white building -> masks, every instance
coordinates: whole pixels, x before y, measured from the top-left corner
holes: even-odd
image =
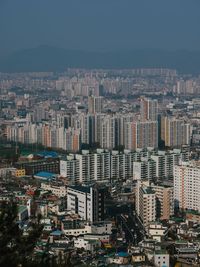
[[[90,183],[96,181],[100,181],[104,180],[109,181],[110,179],[110,152],[107,151],[102,149],[97,149],[97,153],[91,153],[87,150],[82,150],[82,154],[76,154],[67,156],[66,160],[61,160],[60,163],[60,172],[61,176],[69,178],[70,182],[81,183]]]
[[[165,236],[167,231],[167,227],[164,227],[161,223],[157,222],[151,222],[149,225],[148,229],[148,233],[151,238],[158,241],[159,242],[161,242],[163,237]]]
[[[74,247],[77,248],[83,248],[84,250],[94,252],[95,250],[95,248],[97,248],[101,246],[101,241],[97,239],[93,240],[95,239],[87,239],[87,237],[81,237],[77,238],[74,242]]]
[[[103,190],[94,187],[80,186],[69,186],[67,190],[67,208],[72,211],[72,212],[77,214],[84,220],[91,222],[101,221],[104,220],[104,194]]]
[[[112,233],[112,222],[108,221],[105,221],[101,222],[94,223],[91,225],[91,229],[92,229],[91,233],[96,234],[106,234],[111,235]]]
[[[169,258],[169,254],[165,251],[163,250],[159,250],[161,251],[155,251],[153,259],[154,259],[154,263],[155,267],[164,267],[162,266],[169,267],[170,265]]]
[[[189,209],[196,210],[200,211],[200,162],[198,161],[192,161],[188,162],[183,162],[179,165],[174,166],[174,194],[175,206],[181,209]]]
[[[61,228],[65,235],[74,236],[78,236],[82,235],[89,234],[96,236],[104,235],[109,236],[111,235],[112,231],[112,223],[107,221],[94,223],[90,224],[85,222],[86,221],[81,220],[63,219],[61,223]]]
[[[151,180],[156,176],[155,173],[155,162],[152,160],[148,160],[148,158],[145,158],[140,161],[137,162],[133,162],[133,179],[136,180],[144,179]]]
[[[64,197],[67,195],[67,188],[64,186],[53,185],[48,183],[41,183],[41,189],[48,190],[46,191],[50,191],[55,195],[59,197],[59,198]]]
[[[161,178],[159,177],[173,178],[173,166],[179,162],[179,160],[188,160],[189,153],[186,148],[172,150],[168,152],[158,151],[149,146],[145,149],[136,149],[136,151],[126,150],[123,153],[116,150],[109,151],[105,149],[97,149],[95,153],[88,150],[84,150],[80,153],[67,155],[68,156],[60,161],[60,175],[68,178],[71,183],[90,183],[96,181],[110,181],[110,179],[115,179],[126,180],[131,178],[138,179],[151,179],[155,177]]]
[[[60,160],[60,174],[62,177],[66,177],[71,181],[75,183],[78,182],[80,182],[80,169],[79,171],[80,165],[80,161],[77,159],[76,159],[75,155],[71,155],[67,156],[66,160]]]
[[[80,228],[62,229],[62,230],[65,234],[66,235],[70,236],[74,236],[76,237],[81,235],[88,234],[92,232],[92,229],[90,225],[82,225],[84,226]]]
[[[189,153],[187,147],[182,147],[182,149],[175,149],[165,152],[167,151],[161,151],[159,150],[156,154],[152,155],[151,154],[151,159],[154,160],[156,168],[156,177],[161,177],[172,178],[173,176],[173,169],[175,165],[178,165],[179,161],[182,160],[187,161],[189,157]]]

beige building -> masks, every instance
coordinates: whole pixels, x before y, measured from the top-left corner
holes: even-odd
[[[158,101],[153,99],[153,100],[148,98],[142,97],[140,101],[140,106],[141,120],[150,120],[155,121],[157,120],[158,110]]]
[[[145,148],[150,147],[157,148],[158,146],[158,123],[157,121],[153,121],[147,120],[149,121],[139,121],[127,122],[125,126],[126,135],[125,136],[125,147],[126,149],[135,150],[138,148]]]
[[[156,217],[156,196],[154,191],[149,187],[141,184],[139,180],[138,182],[136,196],[136,211],[141,220],[145,227],[148,227],[149,223],[155,221]]]
[[[157,185],[152,185],[151,187],[155,193],[156,195],[156,216],[158,219],[165,220],[169,220],[170,216],[172,216],[174,213],[174,204],[173,191],[173,187]]]
[[[46,191],[51,191],[54,195],[60,197],[58,198],[65,197],[67,194],[67,188],[64,186],[60,186],[47,183],[41,183],[41,189],[48,190]]]
[[[165,142],[165,146],[170,147],[180,147],[183,145],[189,145],[190,143],[190,124],[183,121],[185,120],[177,119],[175,117],[171,117],[163,116],[161,120],[161,139]]]
[[[91,114],[101,113],[103,109],[103,97],[99,96],[98,97],[96,96],[89,96],[88,99],[88,112]]]
[[[140,264],[145,262],[146,261],[146,257],[144,253],[138,253],[140,252],[136,253],[133,253],[132,256],[132,263],[135,264]]]

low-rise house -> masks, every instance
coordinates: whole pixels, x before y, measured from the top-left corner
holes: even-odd
[[[15,176],[16,170],[16,168],[11,167],[9,168],[0,168],[0,177],[5,178],[12,176]]]
[[[153,239],[159,241],[157,242],[161,242],[165,236],[167,232],[167,227],[165,227],[161,224],[163,223],[157,222],[151,222],[148,227],[148,231],[149,237]]]
[[[87,233],[89,234],[85,234],[84,237],[85,238],[88,240],[98,240],[103,244],[109,243],[110,239],[110,235],[106,234],[99,234]]]
[[[48,183],[41,183],[41,189],[48,191],[51,191],[52,193],[60,198],[65,197],[67,194],[67,188],[64,186],[54,184]]]
[[[133,253],[131,257],[131,260],[133,264],[140,264],[145,262],[146,261],[146,257],[144,253],[140,252],[136,253]]]
[[[189,211],[186,211],[186,221],[188,224],[192,224],[196,223],[200,224],[200,212],[191,210],[187,210]]]
[[[169,259],[169,254],[164,250],[158,250],[160,251],[155,251],[154,254],[153,262],[154,262],[155,267],[164,267],[162,266],[168,267],[170,266]]]
[[[48,223],[50,224],[47,223],[45,225],[44,223],[43,230],[44,231],[51,232],[52,230],[52,224]]]
[[[15,176],[18,177],[22,177],[26,175],[26,170],[24,169],[16,169],[15,172]]]
[[[92,233],[101,234],[111,234],[112,232],[112,222],[108,221],[104,221],[100,222],[94,223],[90,226],[92,226]]]
[[[113,257],[108,258],[107,261],[108,264],[126,265],[130,262],[130,255],[128,253],[124,252],[120,252],[118,253]]]
[[[38,203],[37,208],[37,212],[39,215],[40,213],[43,218],[47,218],[48,216],[48,204],[44,202],[40,202],[42,203]]]
[[[64,235],[74,236],[85,235],[83,234],[91,233],[91,227],[90,225],[85,223],[78,215],[74,214],[67,214],[66,217],[65,215],[61,221],[61,230],[66,234]]]
[[[74,247],[77,248],[82,248],[87,251],[89,251],[93,253],[97,247],[98,248],[101,247],[101,242],[97,239],[88,239],[84,237],[81,237],[77,238],[74,242]]]
[[[89,225],[84,225],[80,228],[74,229],[65,229],[62,231],[66,234],[64,235],[71,236],[75,236],[75,237],[86,234],[91,233],[91,226]]]

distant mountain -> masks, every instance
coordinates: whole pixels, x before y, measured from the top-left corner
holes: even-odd
[[[41,71],[63,71],[70,67],[73,68],[160,68],[158,67],[176,69],[182,73],[200,73],[200,51],[185,51],[181,50],[179,51],[149,50],[117,51],[111,52],[91,52],[72,50],[47,46],[40,46],[36,48],[18,51],[5,58],[0,60],[0,71],[5,72],[18,72]]]

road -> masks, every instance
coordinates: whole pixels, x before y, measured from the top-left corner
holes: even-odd
[[[118,225],[120,225],[122,229],[125,234],[126,243],[136,245],[141,241],[144,239],[145,234],[145,230],[142,223],[136,214],[134,213],[130,210],[129,214],[123,214],[117,215],[117,219]]]

